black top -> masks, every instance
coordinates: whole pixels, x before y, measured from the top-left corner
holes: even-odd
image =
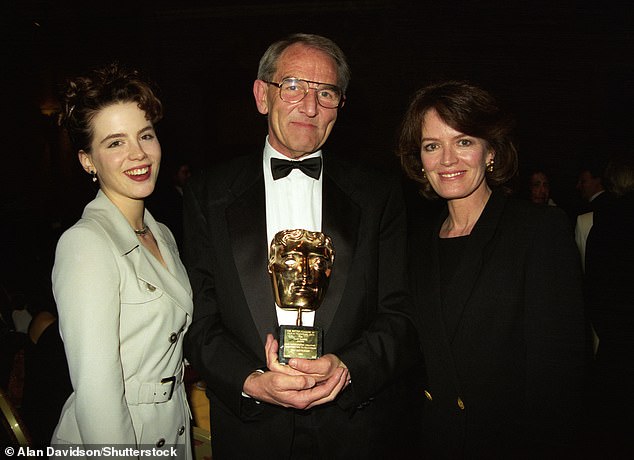
[[[469,236],[469,235],[451,238],[438,238],[439,244],[439,250],[440,272],[442,280],[452,280],[458,271]],[[442,310],[447,334],[451,341],[454,336],[462,314],[462,308],[456,308],[456,304],[446,301],[446,299],[451,298],[455,291],[449,286],[459,284],[459,280],[453,280],[452,283],[441,283]]]

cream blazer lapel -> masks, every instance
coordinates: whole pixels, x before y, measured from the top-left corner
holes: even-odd
[[[158,260],[140,244],[137,237],[130,230],[130,226],[123,215],[113,203],[99,190],[96,199],[84,209],[83,218],[96,221],[105,231],[117,249],[118,256],[129,258],[135,269],[137,277],[154,288],[158,288],[171,298],[182,309],[191,317],[193,311],[193,307],[191,287],[184,266],[180,260],[175,242],[168,229],[153,218],[149,211],[145,211],[145,220],[155,237],[168,268],[163,267]]]
[[[192,291],[186,271],[180,259],[175,241],[171,233],[165,225],[157,222],[146,208],[145,215],[145,221],[155,237],[164,260],[167,265],[167,269],[148,251],[140,245],[138,249],[143,256],[139,257],[138,264],[138,277],[150,284],[161,289],[181,308],[190,316],[193,312]]]

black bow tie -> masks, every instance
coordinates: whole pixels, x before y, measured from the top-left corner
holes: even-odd
[[[320,157],[315,157],[300,161],[293,161],[275,158],[271,158],[271,167],[273,179],[276,180],[288,176],[293,169],[296,168],[300,170],[305,174],[310,177],[317,180],[320,175],[322,162]]]

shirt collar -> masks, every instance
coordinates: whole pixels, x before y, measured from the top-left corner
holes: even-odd
[[[600,191],[594,194],[589,200],[589,202],[591,202],[598,196],[602,194],[605,190],[600,190]]]
[[[269,140],[269,136],[267,135],[264,148],[264,171],[265,177],[271,177],[271,169],[270,162],[271,158],[277,158],[281,159],[290,160],[291,159],[276,150],[270,145]],[[317,151],[305,156],[301,158],[301,160],[318,157],[322,157],[322,149],[317,150]]]

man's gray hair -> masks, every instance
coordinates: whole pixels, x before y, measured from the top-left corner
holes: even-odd
[[[351,76],[351,72],[345,56],[343,52],[336,43],[325,37],[313,34],[296,33],[287,37],[270,45],[260,60],[258,70],[257,78],[261,80],[272,81],[277,70],[278,61],[282,53],[290,46],[299,43],[323,52],[333,59],[337,68],[337,84],[345,95]]]

